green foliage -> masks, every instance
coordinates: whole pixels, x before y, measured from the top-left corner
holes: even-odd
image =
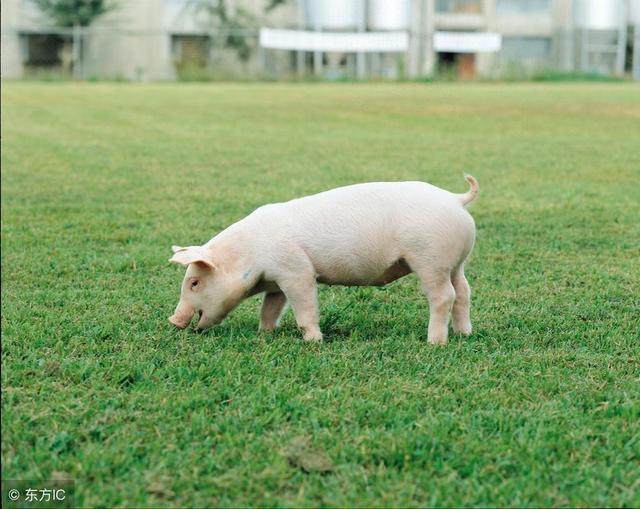
[[[89,26],[95,19],[111,10],[115,8],[115,4],[106,0],[30,0],[35,3],[40,10],[51,18],[57,25],[62,27],[83,26]]]
[[[570,72],[566,72],[547,69],[536,72],[531,76],[532,81],[549,82],[557,81],[600,82],[621,82],[625,81],[623,77],[609,75],[593,72],[582,72],[578,71]]]
[[[239,70],[233,66],[229,66],[222,63],[218,65],[204,66],[192,63],[186,63],[176,67],[177,79],[182,82],[201,82],[224,81],[244,82],[255,81],[265,79],[260,76],[249,75]]]
[[[241,61],[245,62],[249,60],[254,49],[253,43],[253,38],[247,36],[249,30],[253,30],[259,25],[258,18],[248,10],[237,5],[231,8],[231,3],[227,0],[191,0],[191,4],[198,10],[204,10],[209,14],[215,27],[221,30],[223,34],[223,43],[224,47],[234,49]],[[268,13],[287,2],[287,0],[270,0],[265,7],[265,13]]]
[[[634,84],[287,84],[197,84],[9,83],[2,89],[2,479],[38,479],[71,475],[76,481],[78,507],[345,506],[640,506],[639,245],[640,94]],[[474,333],[469,339],[453,336],[447,348],[432,348],[426,343],[428,307],[413,275],[384,288],[320,287],[321,323],[328,341],[318,346],[303,343],[290,312],[276,334],[257,333],[260,300],[248,299],[219,326],[205,333],[175,330],[167,321],[177,301],[183,269],[167,262],[171,244],[199,244],[260,205],[355,182],[420,179],[460,193],[465,170],[478,177],[482,192],[471,208],[478,227],[477,243],[466,272],[472,286]]]
[[[188,62],[184,64],[176,66],[176,73],[178,81],[191,82],[205,82],[212,81],[216,78],[212,71],[212,70],[197,63]]]
[[[210,16],[216,28],[220,29],[223,34],[223,46],[234,49],[241,61],[248,61],[251,55],[253,48],[250,43],[251,38],[247,37],[247,28],[255,28],[257,21],[254,15],[250,12],[242,7],[237,7],[232,10],[228,4],[228,0],[193,0],[193,5],[197,9],[206,11]]]
[[[266,12],[269,12],[282,5],[286,4],[289,0],[269,0],[269,1],[265,9]]]

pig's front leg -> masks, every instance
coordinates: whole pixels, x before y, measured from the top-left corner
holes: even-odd
[[[276,292],[272,293],[265,293],[265,294],[261,310],[261,317],[259,329],[263,331],[272,331],[277,327],[279,318],[285,305],[287,300],[285,294],[282,292]]]
[[[317,285],[314,277],[310,276],[305,276],[300,278],[283,280],[278,282],[280,287],[286,296],[293,311],[298,325],[302,330],[304,334],[304,340],[309,341],[321,341],[323,337],[319,327],[319,316],[317,294]]]

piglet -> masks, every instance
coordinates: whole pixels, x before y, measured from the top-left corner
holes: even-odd
[[[472,329],[470,318],[470,288],[464,273],[464,264],[473,247],[475,239],[475,223],[465,208],[477,195],[479,185],[474,177],[466,175],[470,190],[463,194],[455,194],[423,182],[385,182],[356,184],[285,202],[262,206],[245,218],[233,224],[202,246],[174,247],[171,261],[187,267],[181,290],[180,302],[169,321],[177,327],[185,329],[194,315],[198,315],[197,330],[205,329],[219,323],[245,298],[260,293],[264,294],[259,329],[267,331],[275,329],[286,303],[290,305],[306,340],[320,341],[323,337],[319,325],[317,284],[342,285],[385,285],[412,272],[416,274],[429,303],[428,341],[433,344],[447,344],[449,314],[452,314],[453,331],[469,335]]]

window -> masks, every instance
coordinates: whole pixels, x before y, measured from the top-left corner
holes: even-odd
[[[515,61],[527,63],[544,61],[550,58],[551,52],[551,39],[543,37],[504,37],[501,51],[500,52],[500,58],[504,61]]]
[[[496,9],[499,14],[515,13],[549,12],[551,8],[551,0],[497,0],[497,4]]]
[[[468,14],[482,14],[482,0],[437,0],[436,7],[436,12],[441,13]]]
[[[70,51],[69,38],[54,34],[22,34],[23,54],[24,64],[29,67],[48,68],[60,66],[64,63],[65,58],[65,49]]]
[[[190,35],[173,35],[171,40],[172,56],[175,63],[178,67],[186,66],[195,67],[204,67],[209,60],[210,44],[210,40],[208,36]]]

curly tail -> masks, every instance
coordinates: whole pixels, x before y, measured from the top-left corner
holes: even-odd
[[[465,206],[473,201],[476,197],[478,193],[479,187],[477,180],[472,176],[468,174],[465,174],[465,180],[469,183],[470,187],[469,191],[463,194],[459,194],[458,196],[463,206]]]

